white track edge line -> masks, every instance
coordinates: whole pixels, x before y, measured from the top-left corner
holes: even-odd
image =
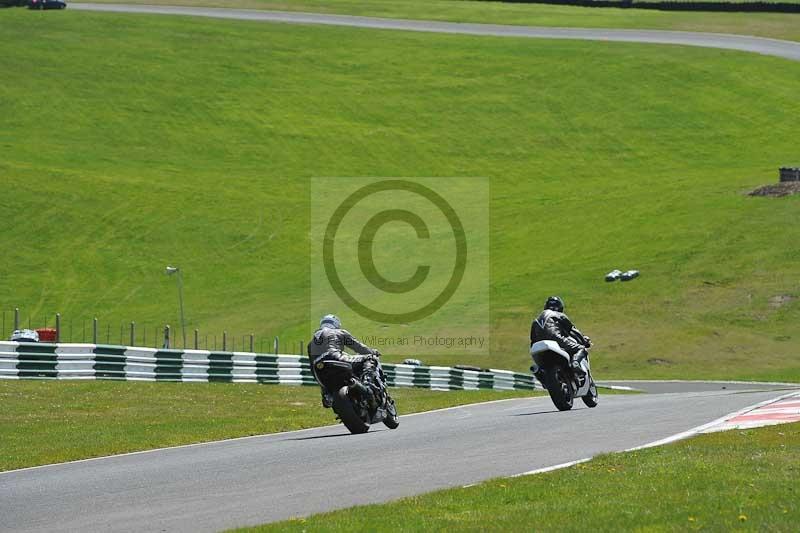
[[[798,395],[797,391],[794,391],[775,398],[757,403],[734,412],[707,423],[677,434],[642,445],[626,449],[615,453],[624,453],[664,445],[688,438],[699,434],[704,430],[726,421],[740,415],[754,410],[760,407],[780,401],[786,398]],[[510,478],[539,474],[566,468],[582,463],[590,461],[595,456],[590,457],[533,470],[509,476]],[[464,487],[472,486],[471,484]]]
[[[606,385],[596,384],[597,388],[613,390],[625,391],[638,392],[646,392],[641,389],[637,389],[632,387],[617,385]]]
[[[509,476],[513,478],[544,473],[561,469],[570,467],[572,466],[590,461],[594,457],[589,457],[568,462],[546,467],[541,468]]]
[[[770,404],[778,402],[786,398],[796,396],[798,391],[794,391],[779,396],[773,399],[763,401],[724,416],[710,422],[666,438],[642,445],[624,450],[626,452],[634,451],[667,444],[688,438],[699,434],[706,430],[723,423],[731,419]]]

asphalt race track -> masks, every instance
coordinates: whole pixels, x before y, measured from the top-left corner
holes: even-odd
[[[750,390],[754,389],[754,383],[738,381],[705,381],[683,380],[663,380],[651,381],[645,380],[607,381],[603,380],[597,383],[600,385],[613,386],[628,388],[638,391],[655,394],[672,393],[725,391]],[[788,383],[758,383],[757,387],[761,390],[782,390],[788,388],[800,387],[800,385]]]
[[[508,476],[613,451],[620,451],[672,436],[749,406],[780,396],[784,391],[758,389],[752,390],[727,390],[662,394],[601,395],[599,407],[590,410],[577,401],[573,412],[557,412],[547,397],[507,400],[401,417],[400,429],[392,431],[380,425],[364,435],[350,435],[342,425],[182,447],[0,473],[0,529],[14,531],[212,531],[267,522],[365,503],[381,502],[446,487],[466,485],[497,476]]]
[[[70,9],[114,12],[121,13],[145,13],[167,15],[178,15],[271,22],[349,26],[377,29],[527,38],[568,39],[631,42],[683,45],[727,49],[758,53],[800,61],[800,43],[773,39],[738,35],[649,30],[582,29],[572,28],[556,28],[444,22],[291,12],[210,8],[108,4],[71,3]]]

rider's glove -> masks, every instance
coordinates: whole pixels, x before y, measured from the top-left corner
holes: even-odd
[[[373,350],[373,351],[372,355],[377,358],[377,357],[381,357],[381,353],[377,350]]]

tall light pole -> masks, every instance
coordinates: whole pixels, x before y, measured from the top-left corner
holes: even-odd
[[[182,290],[182,276],[181,271],[179,267],[167,266],[166,271],[167,275],[177,274],[178,295],[180,311],[183,343],[183,348],[186,348],[186,334],[184,312]]]

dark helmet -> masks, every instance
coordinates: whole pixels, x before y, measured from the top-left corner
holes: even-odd
[[[545,304],[544,309],[548,310],[552,310],[558,312],[564,312],[564,306],[563,302],[560,297],[556,296],[550,296],[547,300]]]

